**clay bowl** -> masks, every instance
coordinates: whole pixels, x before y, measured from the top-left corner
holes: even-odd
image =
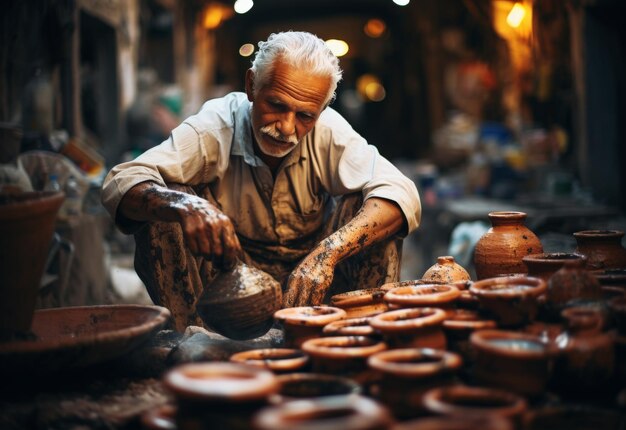
[[[362,390],[361,386],[352,379],[336,375],[317,373],[291,373],[277,376],[280,386],[279,392],[270,399],[271,403],[275,404],[298,399],[335,396],[342,395],[361,394]]]
[[[552,275],[562,267],[568,261],[582,260],[586,261],[587,257],[581,254],[556,252],[557,253],[544,253],[527,255],[523,257],[522,260],[528,269],[528,276],[541,278],[547,282]]]
[[[308,367],[309,363],[309,357],[301,351],[297,349],[285,348],[266,348],[264,349],[259,349],[244,351],[233,354],[230,358],[230,362],[241,363],[267,369],[277,373],[284,373],[302,371]]]
[[[289,347],[299,348],[306,340],[319,337],[322,335],[323,328],[329,323],[346,318],[346,312],[342,309],[330,306],[305,306],[301,307],[284,308],[275,312],[274,317],[275,321],[284,329],[285,335],[285,344]]]
[[[31,330],[34,337],[30,340],[25,340],[0,343],[0,373],[13,374],[48,372],[91,365],[122,356],[148,340],[154,333],[166,323],[171,313],[165,308],[157,306],[129,305],[100,305],[98,306],[69,307],[39,310],[35,311]]]
[[[371,288],[351,291],[344,293],[332,296],[330,300],[330,305],[336,307],[346,310],[347,318],[356,318],[369,316],[384,312],[389,309],[383,299],[385,291],[379,288]]]
[[[472,333],[479,330],[492,329],[498,328],[495,320],[487,318],[475,310],[465,309],[455,309],[453,312],[448,314],[442,325],[448,344],[449,349],[460,354],[467,363],[473,362],[473,350],[469,342],[469,338]]]
[[[385,294],[384,299],[392,309],[404,308],[425,307],[451,308],[458,297],[460,296],[461,292],[458,288],[452,285],[434,284],[424,284],[420,285],[397,287],[390,290]]]
[[[504,277],[490,278],[475,282],[470,288],[470,293],[479,299],[481,309],[488,311],[496,318],[500,327],[512,327],[524,325],[534,320],[539,310],[539,297],[547,291],[547,284],[545,280],[533,277],[517,276],[515,277]]]
[[[390,347],[395,348],[414,347],[423,348],[446,349],[446,339],[442,329],[442,324],[446,317],[446,313],[443,309],[425,307],[423,308],[410,308],[391,311],[372,317],[370,324],[372,327],[382,334],[385,340]]]
[[[374,329],[370,324],[371,316],[366,317],[351,318],[335,321],[328,324],[323,328],[323,336],[368,336],[375,337],[377,334]]]

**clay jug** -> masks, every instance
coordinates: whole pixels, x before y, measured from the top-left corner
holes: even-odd
[[[586,269],[584,260],[569,260],[564,263],[563,267],[553,274],[548,282],[544,311],[546,320],[558,320],[560,317],[560,312],[567,307],[579,304],[598,302],[603,301],[603,293],[600,282]]]
[[[545,253],[528,255],[523,258],[523,262],[527,267],[529,276],[541,278],[548,282],[551,276],[562,267],[566,261],[573,260],[587,260],[587,257],[582,254],[570,253]]]
[[[205,288],[197,304],[197,312],[207,326],[223,336],[237,340],[245,340],[259,337],[267,333],[273,324],[274,313],[279,309],[282,302],[282,292],[280,284],[268,274],[258,269],[238,261],[236,265],[230,270],[219,273],[211,283]]]
[[[624,232],[617,230],[587,230],[574,233],[577,244],[576,252],[586,255],[588,259],[587,266],[590,270],[626,268],[626,250],[621,243]]]
[[[520,212],[492,212],[488,214],[492,226],[477,242],[474,253],[474,262],[478,280],[482,279],[515,273],[527,273],[527,269],[522,260],[524,256],[543,252],[543,247],[538,237],[529,229],[525,225],[526,213]]]
[[[40,283],[54,230],[57,213],[64,199],[64,194],[56,192],[26,192],[14,194],[0,194],[0,339],[6,339],[26,334],[30,329],[35,309]]]
[[[471,280],[469,273],[460,265],[455,260],[453,256],[438,256],[436,264],[427,269],[421,279],[426,283],[441,284],[452,284],[458,282],[468,281]]]

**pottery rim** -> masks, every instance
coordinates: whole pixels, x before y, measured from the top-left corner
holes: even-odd
[[[547,292],[547,285],[546,281],[540,278],[528,276],[517,276],[515,277],[499,277],[483,279],[472,284],[469,290],[472,295],[495,298],[498,297],[502,298],[527,297],[536,297]],[[494,289],[489,288],[497,285],[504,285],[513,287],[518,286],[527,286],[528,288],[521,289],[509,288]]]
[[[321,305],[323,306],[307,306],[286,308],[278,310],[274,314],[274,319],[286,323],[284,324],[300,325],[323,326],[333,321],[345,318],[347,314],[345,310],[336,307]]]
[[[445,304],[453,301],[459,297],[462,292],[456,286],[445,284],[431,284],[397,287],[390,290],[385,294],[384,299],[387,303],[398,305],[409,306],[431,305],[435,303]]]
[[[493,329],[497,328],[497,324],[495,320],[489,319],[484,319],[478,311],[474,311],[461,309],[456,309],[453,313],[449,314],[443,323],[444,329],[455,330],[461,330],[468,329],[472,330],[487,329]],[[461,316],[465,314],[465,319]]]
[[[288,371],[302,368],[308,364],[309,358],[305,353],[298,349],[290,348],[264,348],[238,352],[232,355],[229,360],[236,363],[241,363],[262,368],[266,368],[275,371]]]
[[[354,290],[332,296],[330,302],[331,306],[342,308],[348,307],[368,305],[374,303],[382,302],[385,291],[380,288],[372,288],[368,289]]]
[[[461,367],[462,361],[461,356],[453,352],[429,348],[404,348],[402,349],[395,349],[379,352],[369,357],[368,362],[369,367],[384,373],[400,377],[419,377],[428,376],[445,372],[451,372]],[[421,359],[425,360],[423,362],[415,361]]]
[[[333,336],[327,337],[309,339],[302,344],[302,350],[306,353],[312,356],[332,358],[362,358],[387,349],[387,345],[383,342],[371,337],[365,336]]]
[[[582,260],[586,261],[588,257],[583,254],[574,252],[570,253],[566,252],[550,252],[546,253],[540,253],[527,255],[521,258],[525,262],[536,263],[557,264],[562,263],[566,261],[573,260]]]
[[[346,377],[325,373],[300,373],[296,372],[277,376],[280,386],[279,392],[274,396],[273,401],[278,402],[284,399],[294,399],[299,398],[284,393],[286,387],[300,383],[311,384],[335,384],[341,388],[345,395],[350,394],[361,394],[363,388],[355,381]],[[322,394],[314,397],[325,397],[333,395],[343,395],[341,394]]]
[[[457,386],[440,387],[432,389],[425,393],[424,398],[424,404],[429,410],[440,414],[451,415],[460,414],[467,415],[492,413],[512,419],[521,416],[527,409],[527,403],[524,398],[508,391],[488,388],[457,385]],[[468,401],[481,406],[477,408],[459,405],[454,402],[455,400]],[[485,403],[489,401],[502,405],[491,408],[486,407]]]
[[[334,321],[324,326],[323,331],[324,335],[370,336],[374,334],[374,330],[370,323],[371,317],[365,317],[351,318]]]
[[[376,329],[386,333],[401,332],[408,330],[434,326],[442,323],[445,319],[447,315],[445,311],[439,308],[429,307],[421,308],[407,308],[390,311],[374,316],[369,324]]]
[[[494,355],[501,356],[513,357],[532,360],[533,359],[542,360],[547,358],[552,353],[550,346],[541,341],[540,337],[530,334],[512,331],[493,329],[495,330],[480,330],[473,332],[470,336],[470,342],[476,349],[487,352]],[[494,340],[515,341],[520,341],[534,344],[540,347],[536,349],[525,349],[509,348],[497,345],[493,343]]]

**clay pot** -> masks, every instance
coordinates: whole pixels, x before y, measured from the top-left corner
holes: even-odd
[[[614,269],[592,270],[591,272],[599,281],[601,285],[605,286],[609,286],[620,287],[626,291],[626,267],[621,269]]]
[[[267,370],[237,363],[218,362],[180,364],[166,373],[163,379],[164,386],[175,396],[177,404],[176,425],[179,430],[206,428],[205,423],[211,423],[212,428],[249,429],[252,416],[261,408],[268,405],[268,398],[279,391],[279,383],[274,374]]]
[[[545,309],[546,319],[551,320],[559,320],[561,311],[567,307],[576,305],[601,302],[603,298],[602,290],[599,282],[585,267],[584,261],[580,260],[572,260],[564,263],[563,267],[553,274],[548,283],[548,287],[546,297]]]
[[[397,418],[404,419],[416,417],[425,414],[422,398],[425,392],[434,387],[455,383],[455,375],[463,363],[459,354],[427,348],[411,348],[409,349],[398,349],[380,352],[369,357],[368,362],[370,367],[378,372],[380,376],[375,395],[382,402],[387,405]]]
[[[446,310],[453,309],[455,303],[462,292],[456,287],[452,285],[434,284],[425,284],[420,285],[399,287],[390,290],[385,294],[384,299],[389,305],[390,309],[422,307],[436,307]]]
[[[522,260],[524,256],[543,252],[542,244],[536,235],[524,225],[527,214],[522,212],[490,212],[488,216],[493,226],[477,241],[474,252],[474,261],[476,273],[479,280],[505,274],[516,273],[527,273],[527,269]]]
[[[197,312],[207,326],[216,332],[226,337],[237,340],[245,340],[259,337],[268,332],[273,323],[274,312],[279,309],[282,302],[282,292],[280,284],[267,273],[239,261],[231,270],[220,272],[211,283],[205,288],[196,305]]]
[[[414,308],[402,309],[391,311],[371,317],[370,325],[382,334],[387,344],[392,348],[404,348],[408,347],[441,349],[445,350],[447,345],[445,336],[442,328],[442,324],[446,317],[446,312],[441,309],[424,307],[426,308]]]
[[[57,213],[64,201],[64,194],[51,192],[26,192],[13,194],[0,193],[0,340],[26,338],[31,326],[40,284],[54,231]]]
[[[620,430],[623,426],[623,415],[617,410],[601,407],[595,407],[588,405],[554,405],[531,409],[526,415],[525,420],[525,430],[577,430],[604,429]]]
[[[471,280],[469,273],[460,265],[455,260],[453,256],[438,256],[436,264],[427,269],[421,279],[426,283],[435,284],[451,284],[457,282],[462,282]]]
[[[603,300],[608,303],[615,298],[626,297],[626,289],[618,286],[601,285]]]
[[[483,430],[516,430],[511,421],[504,418],[493,416],[471,416],[473,417],[451,415],[447,416],[437,416],[415,419],[401,422],[393,426],[391,430],[474,430],[478,429]]]
[[[608,301],[608,307],[611,317],[611,321],[614,326],[618,332],[620,336],[626,336],[626,296],[622,295],[613,298]]]
[[[334,336],[310,339],[302,344],[302,350],[311,357],[313,372],[336,374],[349,377],[359,383],[363,384],[369,382],[371,375],[367,366],[367,358],[373,354],[387,349],[387,345],[383,342],[377,339],[364,336]]]
[[[383,299],[385,292],[379,288],[356,290],[332,296],[330,300],[330,305],[345,310],[348,318],[356,318],[369,316],[384,312],[389,309]]]
[[[340,308],[328,306],[305,306],[303,307],[295,307],[282,309],[275,312],[274,317],[275,321],[284,328],[285,338],[285,345],[289,347],[298,348],[308,339],[321,337],[324,326],[332,322],[346,318],[346,312]]]
[[[339,429],[346,430],[381,430],[388,429],[393,423],[393,418],[387,409],[376,401],[360,395],[326,397],[306,400],[295,400],[263,409],[255,417],[253,422],[255,430],[335,430]]]
[[[573,234],[577,243],[576,252],[586,255],[588,259],[587,266],[590,270],[603,269],[622,269],[626,268],[626,251],[621,242],[625,232],[618,230],[586,230],[577,232]]]
[[[566,330],[556,338],[556,345],[559,349],[559,355],[554,366],[553,382],[556,390],[566,397],[587,397],[596,398],[606,394],[614,384],[615,356],[613,335],[602,330],[605,324],[603,312],[597,308],[587,307],[571,307],[562,311],[561,315],[566,320]]]
[[[361,386],[352,379],[336,375],[316,373],[291,373],[277,376],[280,384],[279,392],[270,399],[271,403],[275,404],[300,399],[336,396],[356,394],[361,394],[362,390]]]
[[[475,282],[470,288],[470,293],[479,298],[480,308],[492,314],[497,321],[499,326],[506,327],[514,327],[523,325],[533,321],[538,313],[539,307],[538,297],[545,293],[547,288],[546,283],[543,279],[531,277],[519,277],[504,277],[490,278]]]
[[[499,330],[483,330],[474,332],[470,337],[470,342],[476,353],[473,371],[473,376],[478,384],[507,390],[531,397],[543,394],[549,380],[552,351],[539,337],[524,333]]]
[[[378,335],[370,324],[371,317],[363,317],[359,318],[351,318],[332,322],[326,325],[323,329],[323,335],[328,336],[366,336],[375,337]]]
[[[259,349],[244,351],[233,354],[230,358],[230,362],[241,363],[267,369],[277,373],[299,372],[305,370],[309,364],[309,357],[301,351],[297,349],[285,348],[269,348],[265,349]]]
[[[569,253],[542,253],[540,254],[534,254],[526,256],[522,259],[528,270],[528,276],[537,277],[543,279],[547,282],[552,275],[561,268],[562,268],[566,261],[577,260],[582,260],[586,262],[587,257],[581,254]]]
[[[498,327],[494,319],[488,319],[483,316],[476,310],[461,309],[457,309],[450,313],[443,322],[443,329],[446,336],[449,350],[459,353],[467,364],[474,362],[473,351],[469,342],[469,338],[472,333],[478,330],[494,329]]]
[[[384,284],[380,287],[380,289],[385,291],[386,292],[399,287],[405,287],[412,286],[421,285],[425,284],[425,282],[421,280],[406,280],[404,281],[392,282]]]
[[[520,396],[508,391],[478,387],[472,387],[459,385],[435,388],[424,394],[424,405],[432,414],[458,416],[469,419],[473,417],[490,417],[509,420],[515,427],[520,426],[528,407],[526,400]]]

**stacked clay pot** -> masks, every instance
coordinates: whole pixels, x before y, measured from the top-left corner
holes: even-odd
[[[622,239],[625,232],[618,230],[587,230],[573,233],[577,244],[576,252],[587,256],[587,267],[591,270],[614,269],[626,269],[626,250],[622,245]]]

